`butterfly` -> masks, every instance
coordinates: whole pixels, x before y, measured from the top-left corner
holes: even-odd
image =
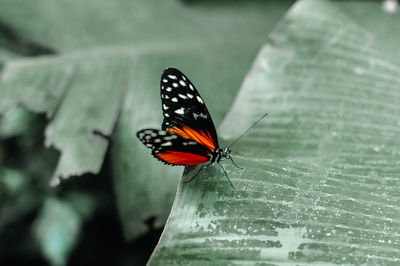
[[[151,150],[152,155],[163,163],[170,165],[193,166],[201,164],[208,163],[206,166],[217,163],[221,166],[232,187],[234,187],[225,170],[219,162],[224,159],[230,159],[236,165],[230,155],[231,150],[227,147],[221,149],[218,142],[218,138],[214,124],[202,97],[189,79],[181,72],[175,68],[166,68],[161,75],[160,87],[163,116],[162,129],[144,129],[137,132],[137,136],[142,143]]]

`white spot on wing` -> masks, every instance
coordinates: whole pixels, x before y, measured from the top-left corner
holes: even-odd
[[[162,143],[161,146],[172,146],[172,142],[168,141],[169,142]]]
[[[198,117],[200,117],[204,119],[207,119],[207,115],[202,113],[193,113],[193,116],[196,121]]]
[[[199,143],[192,141],[188,141],[186,142],[181,143],[185,146],[190,145],[194,145]]]
[[[168,77],[175,80],[176,79],[178,78],[174,75],[168,75]]]
[[[165,83],[167,83],[169,81],[166,79],[161,80]]]
[[[189,98],[193,98],[195,96],[191,95],[193,94],[187,93],[187,95]]]
[[[184,109],[182,106],[182,108],[175,110],[175,113],[183,115],[184,113]]]
[[[152,132],[151,137],[156,137],[157,135],[157,133],[153,133]]]
[[[182,80],[179,81],[179,82],[182,86],[186,86],[186,83]]]
[[[161,139],[155,139],[154,142],[156,143],[160,143],[161,141]]]
[[[176,102],[178,102],[178,99],[175,97],[171,99],[171,101]]]
[[[166,135],[166,132],[164,131],[159,131],[158,134],[161,135]]]
[[[163,105],[163,109],[166,110],[170,108],[164,104]]]
[[[166,113],[163,115],[166,117],[170,117],[170,115]]]
[[[167,95],[165,95],[165,99],[169,99],[169,96]]]
[[[193,88],[192,84],[189,84],[189,88],[192,90],[194,90],[194,86]]]
[[[162,139],[166,140],[170,140],[177,139],[177,136],[176,135],[172,135],[170,136],[166,136]]]
[[[183,99],[187,99],[187,96],[180,94],[178,94],[179,97]]]
[[[178,87],[178,84],[176,83],[171,84],[174,86],[172,87],[176,87],[174,88]]]
[[[198,96],[196,96],[196,97],[198,101],[198,102],[203,103],[202,99]]]
[[[168,87],[167,86],[166,91],[170,92],[171,90],[172,92],[172,88]]]

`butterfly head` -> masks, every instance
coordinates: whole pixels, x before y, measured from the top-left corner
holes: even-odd
[[[230,154],[231,150],[227,147],[226,147],[222,150],[221,154],[221,158],[225,159],[229,159],[231,158]]]

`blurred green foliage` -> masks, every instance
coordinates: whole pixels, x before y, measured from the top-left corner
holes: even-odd
[[[147,150],[138,145],[135,135],[137,129],[151,125],[159,128],[161,121],[158,84],[160,72],[166,67],[173,66],[180,68],[191,77],[207,102],[217,125],[229,108],[246,73],[268,34],[293,1],[184,1],[170,0],[132,1],[128,0],[108,1],[21,1],[0,0],[0,173],[0,264],[61,265],[84,265],[101,262],[110,265],[131,265],[144,264],[153,250],[170,210],[182,170],[164,166],[152,160]],[[61,184],[55,188],[48,185],[57,184],[61,177]]]

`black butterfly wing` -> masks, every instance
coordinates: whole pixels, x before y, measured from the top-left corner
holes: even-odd
[[[186,138],[189,138],[212,150],[219,147],[216,130],[211,117],[202,98],[192,83],[185,75],[175,68],[167,68],[162,74],[160,83],[162,107],[164,118],[162,125],[162,130],[171,131]]]
[[[166,164],[175,165],[185,165],[183,166],[197,165],[208,161],[211,155],[209,150],[195,141],[180,136],[163,130],[151,129],[144,129],[137,132],[137,136],[144,145],[152,150],[152,155],[159,160]]]

